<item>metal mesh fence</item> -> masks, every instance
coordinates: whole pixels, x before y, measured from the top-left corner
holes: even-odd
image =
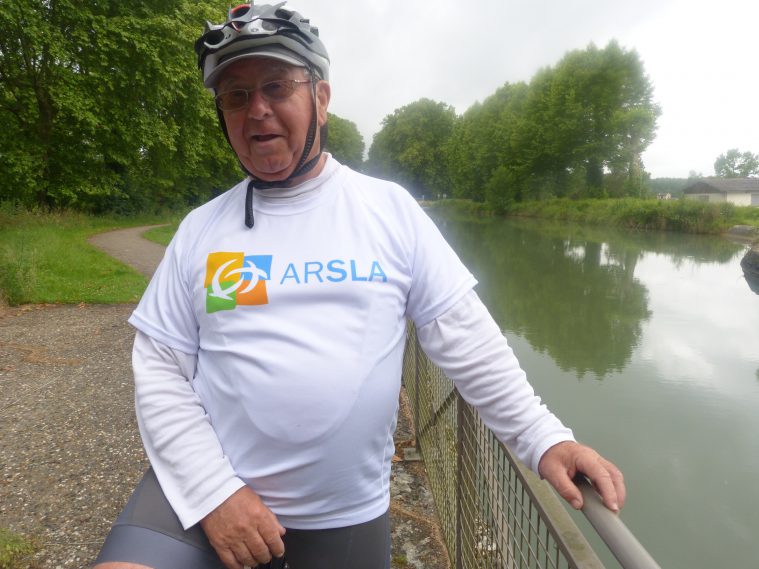
[[[413,412],[418,446],[424,460],[442,531],[451,561],[455,569],[580,568],[603,567],[582,534],[547,485],[526,469],[480,420],[475,410],[462,399],[449,379],[429,361],[419,347],[414,328],[410,325],[404,361],[403,381]]]

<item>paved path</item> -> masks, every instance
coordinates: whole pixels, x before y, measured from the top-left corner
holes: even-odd
[[[90,243],[117,259],[130,266],[146,276],[151,277],[164,255],[165,247],[143,238],[141,234],[154,227],[160,227],[161,225],[150,226],[124,229],[98,234],[89,239]]]
[[[133,305],[47,305],[0,309],[0,526],[34,539],[39,550],[27,566],[42,569],[81,569],[90,566],[109,528],[147,466],[134,416],[130,350],[134,332],[126,322]],[[449,567],[429,492],[423,462],[406,462],[395,457],[391,485],[391,519],[394,569],[445,569]],[[92,238],[93,244],[148,276],[153,274],[165,248],[140,238],[146,227],[109,232]],[[414,443],[413,429],[407,403],[403,394],[395,439],[398,451]]]

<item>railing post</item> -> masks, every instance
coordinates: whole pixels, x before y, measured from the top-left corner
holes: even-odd
[[[415,436],[415,445],[417,452],[421,452],[420,439],[421,422],[420,395],[420,369],[421,351],[415,327],[414,329],[414,352],[415,370],[414,387],[415,391],[414,396],[415,400],[414,404]]]
[[[462,520],[463,514],[462,509],[464,486],[463,471],[464,459],[463,461],[464,443],[464,401],[457,393],[456,402],[457,407],[456,444],[456,504],[456,523],[455,527],[456,541],[456,569],[463,569],[463,537]]]

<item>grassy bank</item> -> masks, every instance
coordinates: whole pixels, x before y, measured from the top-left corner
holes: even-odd
[[[119,228],[163,222],[155,217],[136,218],[94,217],[69,212],[46,214],[12,210],[6,207],[0,209],[0,300],[12,305],[31,303],[114,303],[137,302],[146,285],[146,278],[88,244],[87,238],[97,233]]]
[[[16,211],[0,203],[0,301],[13,305],[29,303],[113,303],[136,302],[147,284],[144,277],[88,244],[86,239],[96,233],[118,228],[169,222],[169,226],[153,229],[145,236],[166,246],[177,228],[179,216],[131,218],[95,217],[70,212],[45,214]],[[516,216],[543,218],[592,225],[606,225],[628,228],[719,234],[736,225],[750,225],[759,227],[759,207],[737,207],[730,204],[711,204],[690,200],[645,200],[629,199],[577,200],[560,199],[516,204],[508,214]],[[485,218],[494,215],[487,205],[465,200],[444,200],[422,204],[428,208],[455,217],[470,219]]]
[[[35,552],[35,548],[33,544],[19,536],[13,534],[4,529],[0,528],[0,569],[27,569],[34,567],[29,560],[30,556]]]
[[[731,204],[713,204],[691,200],[661,200],[625,198],[625,199],[579,200],[559,199],[519,203],[514,205],[507,214],[514,216],[542,218],[592,225],[606,225],[626,228],[694,233],[721,234],[734,225],[748,225],[759,226],[759,207],[738,207]],[[472,212],[479,216],[493,213],[483,204],[474,204],[465,200],[446,200],[428,204],[430,208],[441,209],[461,216]]]
[[[167,247],[178,227],[179,223],[177,220],[166,225],[150,229],[143,234],[143,237],[149,240]]]

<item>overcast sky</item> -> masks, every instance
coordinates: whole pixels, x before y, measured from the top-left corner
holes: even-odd
[[[654,86],[654,98],[662,110],[655,139],[643,157],[646,170],[654,177],[687,177],[691,170],[712,176],[715,157],[733,147],[759,154],[759,32],[759,3],[755,0],[464,0],[345,0],[291,0],[288,4],[316,24],[331,56],[332,112],[357,124],[368,148],[384,117],[400,107],[424,97],[452,105],[460,115],[475,102],[483,100],[506,82],[528,81],[542,67],[556,64],[568,50],[584,49],[591,42],[602,48],[613,38],[625,49],[636,49]]]

